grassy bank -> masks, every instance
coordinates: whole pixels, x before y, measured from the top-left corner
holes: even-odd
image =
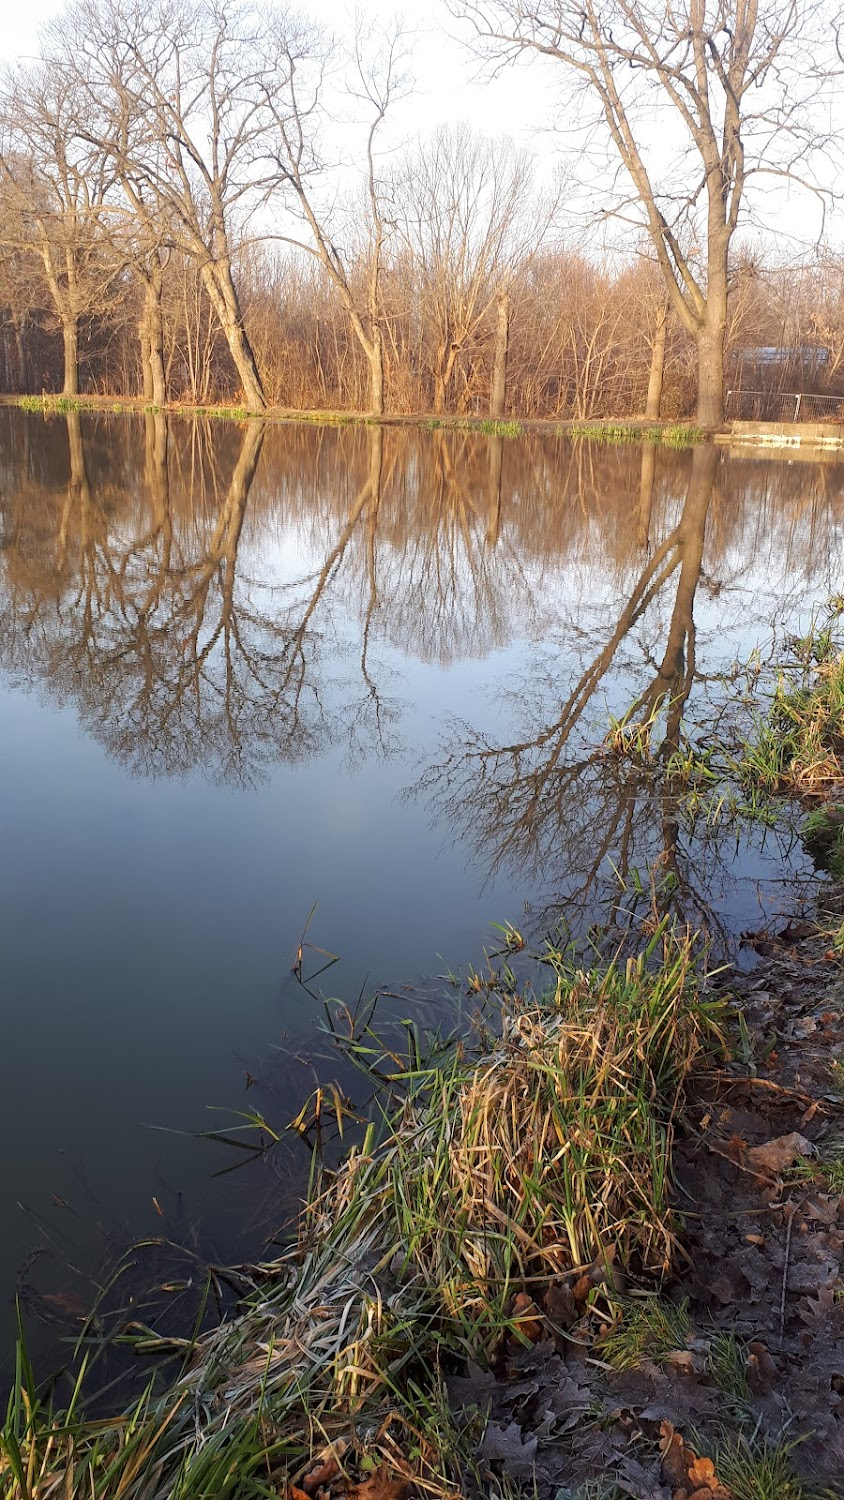
[[[649,423],[635,418],[627,422],[585,424],[581,422],[552,419],[517,419],[501,420],[425,414],[389,414],[380,419],[364,413],[342,411],[303,411],[281,407],[271,407],[258,412],[241,405],[172,403],[159,408],[138,398],[91,396],[0,396],[0,404],[49,415],[89,411],[110,414],[166,414],[240,423],[247,421],[343,426],[349,425],[368,426],[422,427],[431,430],[474,432],[486,436],[513,438],[532,433],[605,443],[634,443],[643,441],[676,449],[690,447],[704,440],[707,434],[691,423]]]
[[[675,1265],[678,1225],[672,1205],[672,1151],[689,1079],[721,1050],[722,1014],[693,964],[690,941],[660,928],[639,958],[587,972],[571,967],[560,954],[546,954],[549,983],[545,993],[505,996],[495,1027],[468,1040],[436,1044],[424,1060],[417,1040],[404,1064],[382,1056],[390,1071],[379,1117],[335,1172],[316,1176],[293,1246],[278,1259],[243,1274],[251,1284],[235,1317],[201,1338],[183,1340],[178,1374],[160,1394],[153,1382],[132,1408],[109,1420],[86,1420],[84,1371],[64,1411],[43,1403],[22,1350],[3,1435],[0,1492],[5,1497],[218,1497],[301,1495],[304,1477],[315,1464],[361,1498],[394,1500],[409,1483],[438,1496],[462,1493],[479,1466],[477,1420],[460,1423],[448,1404],[446,1377],[472,1360],[490,1369],[506,1350],[562,1336],[613,1357],[625,1311],[618,1287],[657,1287]],[[147,1329],[138,1343],[155,1353],[156,1335]]]

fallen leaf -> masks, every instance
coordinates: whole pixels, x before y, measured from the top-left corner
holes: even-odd
[[[489,1424],[479,1449],[480,1456],[490,1461],[500,1461],[516,1477],[521,1470],[522,1474],[531,1468],[536,1457],[538,1441],[534,1434],[523,1439],[521,1425],[514,1421],[504,1428],[496,1424]],[[366,1500],[374,1500],[374,1497],[366,1497]]]
[[[715,1466],[712,1460],[707,1457],[695,1457],[688,1469],[687,1476],[690,1488],[695,1491],[706,1486],[712,1489],[718,1482]]]
[[[305,1476],[302,1482],[302,1487],[308,1495],[314,1495],[317,1490],[330,1484],[341,1472],[340,1466],[334,1458],[329,1458]]]
[[[407,1488],[407,1482],[402,1479],[390,1479],[388,1464],[384,1463],[376,1468],[373,1473],[355,1485],[348,1488],[346,1494],[349,1500],[402,1500]]]
[[[687,1474],[682,1437],[674,1429],[670,1422],[664,1420],[660,1425],[659,1449],[662,1457],[661,1464],[662,1479],[674,1489],[685,1486]]]
[[[570,1286],[563,1284],[554,1283],[547,1289],[544,1299],[545,1312],[552,1323],[563,1330],[567,1330],[573,1327],[579,1316],[576,1300]]]
[[[746,1363],[748,1381],[753,1391],[758,1394],[767,1394],[773,1389],[777,1381],[777,1368],[766,1346],[760,1341],[751,1341],[748,1345],[748,1355]]]
[[[816,1149],[806,1137],[796,1132],[775,1138],[761,1145],[748,1148],[745,1155],[745,1162],[753,1171],[765,1175],[778,1175],[801,1157],[811,1157],[817,1154]]]
[[[515,1296],[511,1316],[514,1325],[519,1334],[533,1344],[538,1343],[543,1334],[543,1322],[535,1303],[531,1297],[522,1292]]]

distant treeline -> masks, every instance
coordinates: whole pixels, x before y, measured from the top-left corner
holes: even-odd
[[[339,63],[321,31],[286,14],[200,0],[80,0],[43,34],[43,58],[8,74],[0,94],[0,389],[8,393],[83,392],[143,397],[151,406],[176,401],[358,410],[572,418],[685,417],[695,409],[698,363],[694,340],[679,323],[645,239],[600,263],[572,234],[562,187],[537,187],[531,159],[505,139],[489,140],[464,127],[443,129],[398,155],[379,156],[378,132],[404,86],[401,31],[362,37]],[[726,385],[844,392],[844,257],[785,271],[745,256],[733,268],[728,302]],[[362,107],[355,169],[341,173],[328,145],[338,114],[324,81],[343,69],[348,89]]]

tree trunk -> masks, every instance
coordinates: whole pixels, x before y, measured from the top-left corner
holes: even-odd
[[[370,410],[372,415],[382,417],[384,410],[384,390],[383,347],[381,331],[380,327],[376,324],[373,330],[371,349],[369,353],[370,375]]]
[[[494,361],[490,402],[490,417],[494,420],[500,420],[505,416],[506,398],[506,383],[510,312],[510,299],[507,293],[503,291],[499,294],[497,306],[497,320],[494,355]]]
[[[652,348],[645,414],[648,420],[659,420],[663,385],[667,336],[668,310],[667,304],[663,303],[658,311],[656,328]]]
[[[20,326],[16,320],[14,326],[14,336],[17,364],[17,390],[19,394],[27,391],[28,385],[26,350]]]
[[[445,409],[446,383],[440,370],[435,371],[434,384],[434,403],[433,408],[435,414],[440,415],[444,413]]]
[[[63,323],[64,374],[63,395],[73,397],[79,394],[78,353],[78,328],[76,320],[68,320]]]
[[[722,426],[724,415],[724,358],[725,322],[719,319],[714,325],[705,325],[697,336],[698,378],[697,424],[705,430],[716,430]]]
[[[154,277],[146,286],[146,329],[147,343],[145,377],[145,395],[149,391],[148,400],[158,408],[166,404],[167,397],[164,352],[164,333],[161,300],[161,289],[160,280]]]
[[[255,358],[246,332],[230,268],[225,262],[214,262],[203,265],[202,272],[203,280],[216,313],[240,379],[245,403],[252,409],[263,410],[267,405]]]
[[[150,336],[146,313],[146,309],[139,323],[138,330],[142,377],[142,393],[145,404],[153,404],[153,378]]]

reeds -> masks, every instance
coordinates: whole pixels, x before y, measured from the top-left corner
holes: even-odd
[[[441,1362],[465,1357],[490,1358],[505,1336],[520,1337],[514,1296],[597,1266],[659,1281],[672,1263],[677,1243],[670,1199],[673,1136],[687,1078],[720,1045],[720,1018],[692,964],[692,941],[661,926],[642,955],[586,973],[554,951],[544,955],[552,981],[545,995],[506,996],[495,1036],[436,1046],[430,1062],[421,1059],[418,1044],[393,1078],[392,1101],[337,1170],[318,1178],[301,1218],[297,1243],[277,1260],[251,1271],[251,1289],[234,1318],[188,1346],[184,1369],[165,1394],[154,1399],[151,1386],[131,1412],[110,1423],[87,1424],[79,1418],[79,1388],[63,1416],[41,1407],[23,1354],[2,1440],[0,1492],[4,1500],[90,1495],[95,1500],[272,1494],[323,1446],[356,1452],[364,1442],[439,1495],[454,1489],[469,1458],[442,1396]]]
[[[844,655],[836,654],[805,669],[801,681],[797,683],[781,677],[774,690],[773,700],[765,716],[757,720],[753,731],[743,742],[737,764],[740,779],[746,785],[759,788],[767,793],[806,796],[826,795],[840,786],[844,777]]]
[[[690,424],[678,424],[667,426],[649,426],[632,423],[582,423],[558,428],[559,436],[605,443],[634,443],[645,442],[677,449],[692,447],[704,441],[706,435],[702,429]]]

